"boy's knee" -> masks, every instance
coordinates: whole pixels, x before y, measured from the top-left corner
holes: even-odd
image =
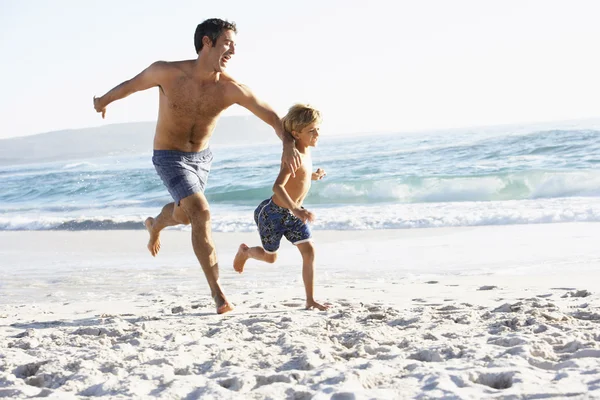
[[[297,246],[303,258],[306,259],[314,258],[315,254],[315,250],[313,245],[312,242],[304,242],[306,243],[302,243]]]
[[[269,263],[274,263],[277,259],[277,253],[266,253],[266,260]]]
[[[312,241],[306,241],[308,242],[299,243],[297,246],[303,253],[314,253],[314,247]]]

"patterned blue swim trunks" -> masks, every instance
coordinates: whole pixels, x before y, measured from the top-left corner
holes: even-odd
[[[269,198],[261,203],[256,209],[254,213],[254,219],[260,235],[263,248],[268,253],[275,253],[279,248],[282,236],[285,236],[288,241],[295,245],[311,240],[311,232],[309,226],[297,217],[288,209],[277,205]]]
[[[152,161],[158,174],[177,205],[179,204],[181,200],[195,193],[203,193],[207,182],[213,157],[210,147],[198,152],[184,152],[173,150],[154,150]]]

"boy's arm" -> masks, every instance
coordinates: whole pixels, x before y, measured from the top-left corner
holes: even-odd
[[[291,134],[285,131],[282,123],[279,117],[273,109],[266,103],[257,98],[248,87],[233,81],[233,88],[232,92],[234,101],[250,111],[259,118],[272,127],[277,135],[283,141],[283,146],[282,163],[290,168],[291,175],[295,177],[295,171],[301,164],[301,157],[295,146],[294,140]]]
[[[273,186],[273,191],[277,196],[284,204],[283,205],[287,208],[296,216],[304,222],[310,221],[311,223],[314,219],[314,215],[309,211],[299,207],[291,198],[285,188],[285,186],[291,176],[291,172],[288,166],[284,164],[282,164],[280,172]]]
[[[157,61],[133,78],[123,82],[112,89],[102,96],[100,97],[94,97],[94,107],[97,112],[102,113],[102,118],[105,118],[106,108],[110,103],[126,97],[133,93],[151,88],[151,87],[160,86],[161,77],[165,71],[167,63],[162,61]]]
[[[314,180],[319,180],[326,176],[326,172],[323,169],[319,168],[316,171],[311,174],[311,179]]]

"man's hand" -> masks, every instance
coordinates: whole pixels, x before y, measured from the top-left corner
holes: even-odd
[[[282,164],[288,167],[291,172],[292,177],[295,177],[295,172],[299,167],[301,165],[302,161],[299,151],[295,147],[294,143],[292,141],[290,145],[284,145],[283,147],[282,160]]]
[[[323,169],[319,168],[312,174],[312,180],[319,180],[326,176],[326,172]]]
[[[311,212],[303,208],[301,208],[293,210],[293,214],[305,223],[308,222],[313,222],[315,218],[314,214]]]
[[[93,101],[94,107],[97,112],[102,114],[102,117],[104,120],[106,112],[106,107],[101,105],[101,99],[94,96]]]

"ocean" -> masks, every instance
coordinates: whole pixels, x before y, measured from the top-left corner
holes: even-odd
[[[391,229],[600,221],[600,129],[555,129],[522,132],[515,130],[491,134],[475,130],[421,134],[376,134],[346,137],[321,135],[319,146],[313,150],[313,168],[324,168],[328,175],[322,180],[314,182],[304,206],[316,214],[313,230],[336,230]],[[172,201],[151,164],[151,142],[147,153],[0,167],[0,230],[97,230],[142,229],[145,218],[156,215],[165,203]],[[214,161],[206,192],[211,207],[213,231],[254,231],[253,211],[260,202],[270,196],[273,182],[278,173],[281,147],[275,143],[249,146],[213,146]]]

